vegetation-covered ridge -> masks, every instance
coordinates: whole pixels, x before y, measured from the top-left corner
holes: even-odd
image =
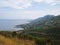
[[[18,25],[15,27],[20,27],[24,28],[24,33],[27,34],[32,35],[30,36],[36,37],[40,39],[41,38],[49,39],[50,41],[54,43],[55,44],[49,44],[52,45],[60,45],[60,15],[56,16],[52,15],[46,15],[46,16],[36,19],[27,24]]]

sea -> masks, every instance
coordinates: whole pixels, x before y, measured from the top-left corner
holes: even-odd
[[[8,31],[13,30],[14,30],[16,25],[19,25],[28,23],[32,20],[22,19],[0,19],[0,31],[3,30],[3,31],[10,30]]]

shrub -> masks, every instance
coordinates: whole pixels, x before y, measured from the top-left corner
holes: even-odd
[[[46,45],[46,40],[45,39],[41,39],[37,37],[35,37],[35,41],[36,45]]]
[[[13,32],[12,33],[12,37],[16,37],[17,33],[15,31]]]

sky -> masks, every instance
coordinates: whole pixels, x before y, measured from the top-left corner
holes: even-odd
[[[50,15],[57,15],[55,16],[60,15],[60,0],[0,0],[0,19],[35,19],[41,17],[42,17],[49,14]]]

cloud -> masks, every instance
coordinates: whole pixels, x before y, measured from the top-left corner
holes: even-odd
[[[60,4],[60,0],[34,0],[34,1],[39,3],[42,2],[52,5]]]
[[[60,4],[60,0],[45,0],[46,3],[53,5]]]
[[[0,1],[0,7],[8,6],[14,8],[21,9],[26,8],[30,6],[32,6],[31,3],[31,1],[29,0],[2,0],[4,1]]]
[[[32,0],[35,2],[42,2],[44,0]]]
[[[18,9],[22,9],[27,8],[31,6],[32,6],[33,1],[34,2],[38,3],[42,2],[52,5],[60,4],[60,0],[1,0],[0,3],[0,7],[10,7]]]

